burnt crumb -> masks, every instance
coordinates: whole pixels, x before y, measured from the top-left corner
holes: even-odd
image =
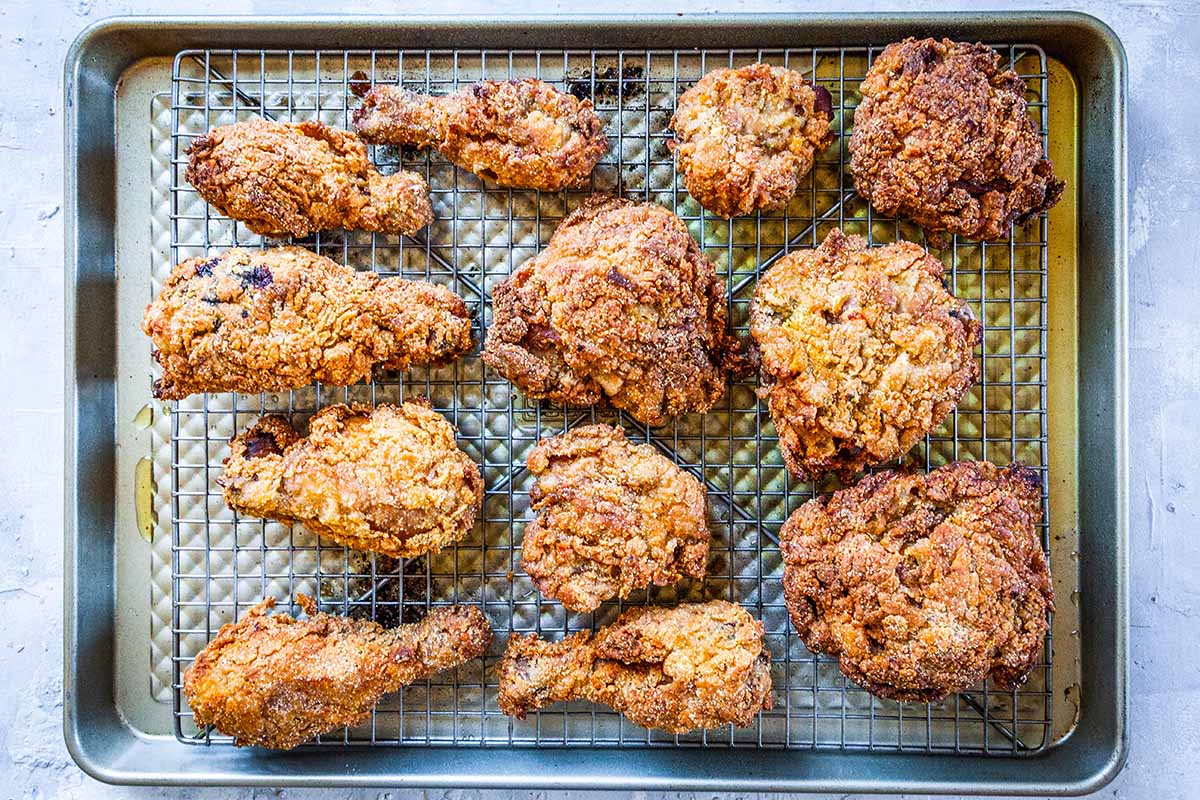
[[[359,98],[363,98],[370,90],[372,85],[366,73],[361,70],[356,70],[351,75],[348,83],[348,87],[351,93]]]
[[[635,65],[622,68],[610,66],[602,68],[570,70],[567,75],[568,92],[578,99],[603,98],[616,99],[619,95],[621,99],[626,100],[644,95],[644,67]],[[593,84],[596,90],[592,95]]]
[[[814,104],[814,112],[832,117],[833,107],[833,103],[831,94],[828,89],[820,85],[814,84],[812,87],[815,95]]]
[[[940,60],[940,55],[936,45],[932,40],[927,40],[921,43],[909,53],[903,64],[903,70],[905,74],[919,73]]]
[[[267,455],[280,455],[282,452],[274,436],[266,432],[259,432],[243,440],[247,457],[251,458],[255,458]]]
[[[1002,192],[1006,193],[1012,191],[1012,186],[1010,182],[1001,178],[997,178],[984,183],[965,180],[955,180],[950,183],[953,188],[960,188],[972,195],[978,197],[994,191]]]
[[[617,267],[613,266],[608,271],[606,275],[606,280],[611,283],[629,291],[634,291],[636,286],[629,278],[619,271]]]
[[[249,317],[249,312],[247,309],[243,308],[241,311],[241,316],[244,320],[245,319]]]
[[[220,261],[220,257],[212,257],[207,261],[196,265],[195,272],[196,275],[202,277],[207,277],[212,275],[213,270]]]
[[[261,289],[267,287],[273,282],[273,278],[272,274],[268,268],[262,265],[255,265],[251,270],[243,274],[241,278],[242,286],[257,288]]]

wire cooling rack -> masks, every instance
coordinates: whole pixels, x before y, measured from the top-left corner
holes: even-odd
[[[154,220],[169,244],[153,257],[153,291],[175,262],[225,247],[275,245],[214,213],[183,179],[188,144],[213,126],[263,116],[283,121],[317,119],[344,128],[364,83],[397,83],[423,92],[444,93],[482,78],[539,77],[592,102],[606,125],[611,147],[586,189],[553,194],[501,189],[452,166],[436,153],[372,147],[374,162],[385,172],[404,166],[428,177],[436,220],[412,238],[336,231],[299,242],[322,254],[363,269],[442,283],[462,295],[476,314],[475,350],[451,366],[396,375],[349,388],[311,387],[290,393],[197,395],[171,405],[170,432],[153,453],[160,486],[170,485],[169,630],[157,631],[154,676],[174,705],[175,736],[186,743],[229,743],[229,738],[196,727],[180,691],[182,672],[219,628],[268,595],[286,603],[299,592],[311,594],[330,612],[373,618],[387,625],[417,619],[431,606],[456,602],[483,604],[497,635],[486,657],[385,697],[365,724],[320,737],[317,744],[509,746],[677,746],[864,749],[1012,754],[1032,753],[1051,745],[1051,641],[1024,687],[1005,692],[983,685],[935,704],[904,704],[875,698],[843,679],[834,660],[810,654],[790,629],[782,595],[778,529],[798,504],[837,485],[796,483],[784,469],[767,411],[756,400],[753,381],[734,384],[719,407],[652,430],[619,412],[551,406],[525,399],[480,361],[478,347],[490,318],[490,289],[547,242],[557,222],[592,191],[615,192],[675,209],[728,284],[730,317],[743,336],[757,275],[789,249],[815,246],[836,225],[877,245],[901,238],[926,243],[921,230],[905,222],[877,217],[851,187],[845,150],[860,82],[877,48],[744,51],[185,51],[174,60],[171,92],[153,116],[156,142]],[[234,514],[225,506],[215,483],[231,437],[265,412],[284,412],[300,423],[322,406],[337,402],[393,402],[424,396],[458,428],[460,445],[482,466],[487,487],[482,520],[460,544],[435,555],[401,562],[324,543],[304,529]],[[528,515],[527,451],[541,438],[593,420],[622,424],[633,440],[650,442],[706,483],[714,537],[706,579],[640,592],[625,603],[607,603],[593,614],[575,614],[540,596],[519,567],[521,531]],[[774,706],[748,727],[677,736],[638,728],[606,709],[584,703],[564,704],[517,721],[500,714],[493,668],[512,630],[553,638],[612,621],[623,606],[713,599],[739,601],[763,622],[773,660]],[[676,97],[709,69],[757,61],[795,68],[827,88],[833,97],[838,142],[824,153],[786,210],[727,222],[707,214],[685,193],[666,145]],[[948,283],[985,324],[982,377],[949,419],[903,460],[928,469],[958,458],[1021,461],[1046,473],[1047,227],[1045,216],[1014,232],[1011,240],[986,245],[957,239],[933,252],[949,266]],[[998,49],[1026,81],[1031,113],[1047,136],[1047,59],[1037,46],[1005,45]]]

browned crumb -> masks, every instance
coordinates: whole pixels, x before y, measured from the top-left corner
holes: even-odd
[[[482,502],[483,482],[478,466],[456,446],[453,427],[442,417],[421,403],[407,402],[399,406],[383,404],[375,407],[335,405],[322,409],[310,421],[308,437],[300,437],[284,416],[268,415],[231,441],[231,454],[218,481],[229,506],[240,513],[306,525],[312,531],[349,547],[399,558],[409,558],[440,549],[462,538],[472,527]]]
[[[1041,487],[1036,470],[1016,465],[1001,470],[988,462],[955,462],[925,475],[885,472],[864,477],[856,486],[807,502],[790,517],[781,530],[785,595],[793,624],[810,651],[837,656],[845,676],[874,694],[894,700],[933,702],[989,677],[1002,690],[1020,685],[1037,660],[1054,606],[1051,579],[1037,529],[1042,518]]]
[[[298,247],[289,246],[260,251],[231,249],[211,258],[193,258],[176,265],[158,297],[148,306],[141,325],[155,346],[154,357],[164,371],[154,385],[154,397],[175,400],[199,392],[236,391],[250,393],[296,389],[317,381],[342,387],[369,378],[375,368],[402,370],[414,366],[446,363],[471,347],[471,318],[465,302],[447,288],[359,271]]]
[[[982,327],[966,304],[948,293],[941,282],[944,265],[917,245],[903,241],[869,250],[864,240],[834,229],[819,248],[792,252],[768,269],[758,284],[751,309],[751,331],[761,355],[761,395],[767,400],[786,467],[804,481],[833,471],[847,478],[867,465],[883,463],[902,455],[948,416],[978,376],[979,367],[971,351],[982,340]]]
[[[482,358],[529,396],[566,404],[593,405],[603,398],[648,425],[663,425],[672,415],[707,411],[725,395],[728,373],[745,368],[737,340],[728,331],[725,294],[714,269],[679,218],[662,207],[595,195],[560,223],[546,247],[493,290],[493,319]]]
[[[457,606],[434,609],[418,623],[386,629],[374,622],[318,613],[313,599],[300,594],[297,599],[309,616],[299,622],[287,614],[266,615],[276,602],[272,597],[262,601],[237,622],[224,625],[183,676],[183,691],[198,726],[213,725],[220,733],[234,737],[235,744],[290,749],[318,735],[365,720],[381,695],[483,655],[492,637],[485,615],[477,607]]]
[[[590,101],[577,99],[538,79],[483,81],[449,95],[433,97],[408,91],[396,86],[373,87],[352,117],[356,131],[368,142],[431,147],[462,168],[504,186],[552,191],[583,184],[607,149],[607,138]]]
[[[710,541],[703,485],[648,444],[632,445],[622,429],[604,425],[589,425],[541,441],[528,456],[528,469],[538,479],[530,494],[530,505],[537,516],[524,530],[521,565],[544,596],[560,600],[567,609],[589,613],[611,597],[627,598],[634,589],[676,583],[684,577],[704,577]]]
[[[679,733],[728,725],[747,726],[760,710],[771,708],[770,654],[762,642],[763,628],[744,608],[724,601],[711,601],[706,603],[630,609],[594,635],[585,630],[556,643],[540,640],[536,635],[512,636],[497,669],[499,680],[499,707],[506,714],[520,718],[551,703],[580,699],[607,705],[643,727]]]
[[[833,101],[827,89],[813,85],[795,71],[760,63],[736,69],[718,69],[708,73],[680,97],[671,124],[675,139],[670,143],[688,191],[706,209],[726,218],[785,207],[796,192],[800,180],[811,171],[816,154],[828,147],[835,137],[830,128]]]
[[[354,134],[314,121],[291,124],[256,119],[212,129],[190,145],[186,180],[222,214],[245,223],[252,232],[265,235],[305,237],[315,232],[340,227],[371,232],[412,234],[429,224],[433,217],[425,179],[413,172],[401,171],[385,176],[379,173],[368,160],[366,147]]]
[[[1044,157],[1040,132],[1027,113],[1024,82],[1011,70],[1000,69],[1000,55],[985,45],[911,38],[887,46],[874,62],[861,86],[862,100],[855,113],[850,166],[857,190],[882,214],[907,216],[930,231],[944,231],[986,241],[1006,236],[1014,222],[1020,223],[1056,204],[1066,184],[1053,175],[1051,162]]]

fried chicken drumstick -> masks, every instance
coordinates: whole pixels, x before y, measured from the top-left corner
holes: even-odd
[[[203,198],[224,215],[243,222],[252,232],[264,235],[305,237],[315,232],[336,228],[395,234],[412,234],[429,224],[433,218],[428,186],[422,176],[406,170],[383,176],[370,164],[365,144],[355,135],[317,121],[282,123],[258,119],[214,128],[188,147],[189,162],[185,176]]]
[[[763,628],[744,608],[722,600],[674,607],[647,607],[630,609],[594,635],[585,630],[558,642],[548,642],[533,635],[512,637],[498,666],[500,710],[518,718],[555,702],[584,699],[612,707],[637,724],[677,734],[729,725],[747,726],[758,712],[771,706],[770,653],[762,646]]]
[[[471,348],[471,316],[464,301],[448,289],[430,284],[361,272],[301,248],[289,246],[260,251],[232,249],[211,258],[194,258],[177,265],[143,317],[143,329],[155,345],[154,357],[164,371],[153,387],[155,398],[179,399],[197,392],[237,391],[250,393],[296,389],[316,381],[341,386],[369,378],[375,368],[402,370],[415,366],[446,363]]]
[[[383,404],[375,407],[337,405],[324,408],[310,420],[308,437],[301,437],[283,415],[268,415],[234,439],[219,482],[228,506],[241,513],[293,523],[301,523],[316,533],[352,548],[405,559],[440,549],[462,538],[472,527],[482,501],[483,481],[477,465],[455,445],[454,428],[444,418],[421,403],[407,402],[399,406]]]
[[[703,485],[648,444],[633,445],[620,428],[590,424],[541,441],[528,456],[528,469],[538,479],[530,494],[530,505],[538,516],[524,528],[521,565],[544,596],[559,599],[568,610],[586,612],[596,609],[606,598],[627,597],[636,588],[677,583],[685,576],[701,578],[705,572],[710,542]]]
[[[485,615],[473,605],[436,608],[419,622],[387,630],[375,622],[319,613],[312,599],[300,594],[297,600],[309,616],[299,621],[284,613],[268,615],[276,600],[267,597],[238,622],[224,625],[183,676],[183,690],[198,726],[212,725],[223,734],[233,736],[236,744],[289,750],[318,735],[364,720],[382,695],[482,655],[493,636]]]
[[[608,147],[602,124],[588,100],[579,100],[537,79],[482,81],[451,95],[433,97],[412,92],[396,86],[377,86],[365,95],[363,105],[353,113],[353,126],[367,142],[435,148],[454,164],[502,186],[553,191],[583,184]]]

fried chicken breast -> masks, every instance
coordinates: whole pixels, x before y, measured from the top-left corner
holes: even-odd
[[[875,60],[860,88],[863,99],[855,112],[850,165],[856,188],[880,214],[906,216],[930,231],[942,231],[988,241],[1006,236],[1015,220],[1018,224],[1056,204],[1065,186],[1044,154],[1040,132],[1028,114],[1024,82],[1014,71],[1000,69],[1000,54],[983,45],[911,38],[887,46]]]
[[[240,513],[304,525],[316,533],[348,547],[405,559],[440,549],[461,539],[472,527],[482,502],[483,482],[478,466],[456,446],[452,425],[421,402],[407,402],[401,405],[357,406],[334,405],[322,409],[310,421],[308,437],[301,437],[283,415],[267,415],[231,441],[231,453],[217,482],[223,488],[226,504]]]
[[[454,164],[502,186],[553,191],[584,184],[596,164],[607,150],[607,138],[590,101],[577,99],[538,79],[483,81],[446,96],[421,95],[395,86],[375,86],[352,115],[354,128],[367,142],[435,148]]]
[[[786,467],[802,481],[835,471],[846,479],[865,466],[886,462],[905,453],[946,418],[978,377],[979,368],[972,351],[982,340],[982,328],[965,302],[956,299],[942,285],[944,265],[917,245],[905,241],[869,250],[864,239],[834,229],[819,248],[791,252],[768,269],[757,285],[751,308],[751,330],[761,357],[761,396],[767,400]]]
[[[866,476],[853,487],[805,503],[788,519],[781,531],[785,597],[793,624],[810,651],[837,656],[843,673],[852,681],[880,697],[903,701],[935,701],[989,677],[1002,690],[1020,685],[1037,660],[1054,606],[1051,578],[1037,528],[1042,518],[1041,487],[1037,471],[1017,465],[1001,469],[987,462],[955,462],[925,475],[885,472]]]
[[[235,744],[290,749],[318,735],[365,720],[381,696],[482,655],[493,636],[485,615],[473,605],[435,608],[419,622],[387,630],[374,622],[318,613],[313,599],[299,594],[298,601],[309,617],[299,621],[284,613],[268,615],[276,600],[267,597],[237,622],[224,625],[183,676],[183,691],[198,726],[212,725],[223,734],[234,737]]]
[[[639,725],[678,734],[732,724],[746,727],[760,710],[771,708],[770,652],[763,647],[763,628],[745,609],[722,600],[671,607],[632,608],[594,635],[585,630],[556,643],[542,640],[535,635],[512,636],[497,669],[499,680],[499,708],[506,714],[522,718],[529,712],[557,702],[583,699],[609,706]]]
[[[728,373],[744,368],[737,340],[728,332],[725,294],[714,269],[679,218],[660,206],[598,196],[587,201],[559,224],[546,247],[493,289],[493,319],[483,355],[484,361],[514,383],[527,396],[565,404],[592,405],[603,399],[648,425],[663,425],[671,415],[708,410],[725,395]]]
[[[706,209],[725,218],[784,208],[796,192],[800,180],[811,171],[816,154],[827,148],[836,137],[830,128],[833,101],[828,90],[812,84],[796,71],[760,63],[736,69],[712,70],[680,96],[671,124],[675,138],[669,143],[688,191]]]
[[[684,577],[702,578],[705,573],[710,540],[703,485],[648,444],[633,445],[621,429],[605,425],[587,425],[541,441],[528,456],[528,469],[538,479],[530,494],[530,504],[537,517],[524,528],[521,565],[544,596],[560,600],[567,609],[589,613],[610,597],[627,598],[634,589],[676,583]]]
[[[397,234],[412,234],[429,224],[433,218],[428,186],[422,176],[406,170],[383,176],[370,163],[365,145],[355,135],[314,120],[291,124],[257,119],[214,128],[190,144],[186,180],[220,213],[245,223],[250,230],[261,235],[306,237],[315,232],[342,227],[353,230]]]
[[[155,346],[154,357],[164,372],[153,388],[155,398],[179,399],[198,392],[236,391],[250,393],[296,389],[317,381],[342,387],[369,378],[375,368],[399,370],[449,362],[471,347],[471,316],[464,301],[448,289],[430,284],[363,273],[301,248],[289,246],[264,251],[232,249],[210,258],[192,258],[177,265],[144,315],[142,327]]]

